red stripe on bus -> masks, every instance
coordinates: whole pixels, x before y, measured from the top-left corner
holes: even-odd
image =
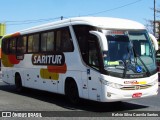
[[[67,69],[67,67],[65,63],[63,66],[47,66],[47,68],[49,72],[58,73],[66,73]]]

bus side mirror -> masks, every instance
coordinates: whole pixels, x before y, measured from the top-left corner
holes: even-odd
[[[154,47],[157,52],[158,49],[158,44],[157,40],[153,35],[149,33],[149,37],[150,37],[153,43]]]
[[[105,34],[102,33],[97,31],[89,31],[91,35],[92,34],[98,37],[98,39],[103,51],[108,51],[108,45],[107,40]]]

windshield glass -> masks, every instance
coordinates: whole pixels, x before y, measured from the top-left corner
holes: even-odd
[[[140,77],[149,76],[150,74],[154,74],[156,70],[155,57],[153,48],[151,44],[151,42],[146,31],[124,31],[106,30],[105,32],[108,43],[108,51],[104,51],[103,53],[104,61],[104,69],[115,76],[117,72],[117,76],[119,74],[121,74],[122,77],[132,77],[130,76],[136,77]]]

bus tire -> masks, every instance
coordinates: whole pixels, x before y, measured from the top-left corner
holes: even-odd
[[[16,74],[15,77],[15,81],[16,91],[18,92],[22,92],[23,89],[22,82],[21,78],[19,74]]]
[[[72,79],[70,79],[66,81],[65,88],[65,94],[70,103],[74,104],[78,104],[80,101],[78,90],[78,88],[76,82]]]

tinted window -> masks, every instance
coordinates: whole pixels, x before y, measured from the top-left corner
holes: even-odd
[[[16,38],[10,38],[9,41],[9,53],[12,54],[16,52]]]
[[[42,33],[41,36],[41,51],[45,52],[46,51],[53,51],[54,49],[54,32],[45,32],[47,33]]]
[[[38,52],[39,50],[39,34],[33,34],[35,35],[30,35],[28,38],[28,52]]]
[[[74,30],[76,35],[77,41],[78,39],[78,44],[80,49],[83,60],[88,64],[89,64],[88,61],[89,63],[88,58],[88,42],[90,34],[89,32],[90,30],[94,30],[96,29],[90,26],[80,25],[76,25],[75,27],[74,25]]]
[[[97,70],[99,70],[100,66],[100,59],[99,55],[100,55],[99,51],[100,51],[99,47],[98,38],[95,36],[90,34],[89,31],[94,30],[96,29],[90,26],[78,25],[73,27],[75,28],[74,29],[78,42],[82,57],[85,63],[92,67],[93,68]]]
[[[7,39],[3,39],[2,42],[2,50],[6,55],[8,52],[8,44],[9,40]]]
[[[94,68],[97,69],[99,69],[100,64],[99,59],[99,46],[97,45],[99,45],[97,37],[96,37],[92,35],[89,37],[88,43],[89,45],[88,54],[89,52],[89,65]]]
[[[72,52],[74,50],[73,45],[72,39],[70,33],[69,29],[67,28],[61,28],[63,29],[59,29],[57,30],[56,45],[56,49],[57,51],[66,52]]]
[[[27,40],[27,36],[22,36],[24,37],[19,37],[17,40],[17,53],[26,53],[26,46]]]

